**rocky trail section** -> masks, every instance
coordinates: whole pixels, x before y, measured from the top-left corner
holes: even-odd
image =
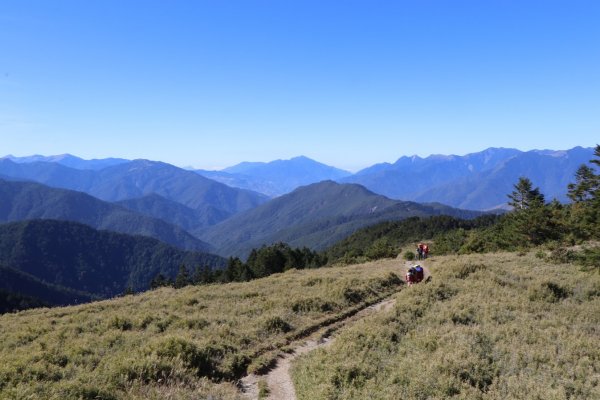
[[[290,372],[292,362],[299,356],[319,348],[331,345],[335,340],[334,333],[342,328],[346,327],[359,320],[375,313],[390,310],[396,302],[395,296],[397,292],[376,303],[368,306],[348,317],[323,327],[308,337],[303,338],[292,351],[281,356],[277,359],[274,367],[263,375],[251,374],[241,379],[239,383],[240,389],[248,399],[259,400],[259,382],[266,382],[267,392],[265,399],[272,400],[296,400],[296,395]],[[430,271],[425,265],[421,264],[424,269],[424,282],[430,277]],[[403,279],[406,272],[412,263],[407,262],[401,269]]]

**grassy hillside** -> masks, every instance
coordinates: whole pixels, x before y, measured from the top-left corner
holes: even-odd
[[[522,256],[512,253],[441,257],[428,261],[434,282],[412,287],[399,293],[395,307],[392,311],[366,319],[340,334],[329,348],[318,350],[299,359],[292,370],[299,399],[438,399],[445,398],[468,399],[585,399],[600,398],[600,352],[598,327],[600,323],[600,274],[582,271],[570,264],[549,264],[532,253]]]
[[[220,257],[205,253],[183,251],[148,237],[127,235],[106,231],[98,231],[88,226],[72,222],[49,220],[33,220],[0,225],[0,264],[33,276],[46,283],[60,286],[104,297],[119,294],[129,287],[135,290],[147,289],[151,280],[159,273],[169,277],[174,277],[180,265],[184,264],[192,268],[199,266],[220,267],[225,265],[225,260]],[[35,293],[27,292],[31,297]]]
[[[232,382],[247,370],[258,369],[271,359],[295,337],[362,304],[398,290],[403,286],[398,276],[400,264],[386,262],[347,267],[312,270],[294,270],[246,283],[187,287],[182,289],[163,288],[142,294],[67,308],[41,309],[0,316],[0,398],[123,399],[195,399],[199,398],[226,399],[241,398]],[[220,384],[213,383],[211,379],[224,381]]]

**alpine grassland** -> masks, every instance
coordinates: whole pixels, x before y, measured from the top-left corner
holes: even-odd
[[[71,307],[34,309],[0,316],[0,399],[6,399],[214,399],[236,399],[241,397],[234,381],[248,372],[264,369],[295,340],[356,310],[400,290],[404,286],[400,277],[402,261],[381,261],[356,266],[302,270],[293,269],[249,282],[190,286],[179,289],[164,287],[148,292]]]
[[[600,399],[600,273],[596,270],[569,264],[560,264],[535,251],[514,252],[443,256],[426,261],[433,278],[429,283],[412,286],[397,293],[393,310],[370,316],[339,332],[331,346],[318,349],[297,359],[292,369],[298,399],[539,399]]]

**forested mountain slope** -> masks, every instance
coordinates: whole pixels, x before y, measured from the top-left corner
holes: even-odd
[[[5,266],[26,274],[46,283],[102,297],[108,297],[122,293],[127,287],[137,291],[148,289],[151,280],[160,273],[167,277],[175,277],[180,265],[184,264],[190,268],[207,266],[213,268],[219,268],[225,265],[225,259],[211,254],[180,250],[154,239],[142,236],[132,236],[113,232],[96,230],[88,226],[73,222],[50,220],[31,220],[0,225],[0,266]]]
[[[162,220],[139,214],[122,207],[98,199],[84,193],[68,190],[52,188],[37,183],[6,181],[0,179],[0,222],[7,222],[34,219],[53,219],[80,222],[98,229],[105,229],[123,233],[149,236],[183,249],[206,251],[210,250],[210,245],[201,241],[181,228],[170,224]]]
[[[427,205],[393,200],[373,193],[359,185],[341,184],[330,181],[325,181],[297,189],[293,192],[270,201],[254,209],[237,215],[222,223],[209,228],[201,238],[217,247],[220,254],[229,254],[246,256],[252,248],[279,241],[287,242],[296,247],[308,246],[314,249],[322,249],[345,237],[358,228],[384,220],[395,220],[415,216],[426,216],[444,214],[466,217],[475,217],[481,213],[455,209],[437,204]]]

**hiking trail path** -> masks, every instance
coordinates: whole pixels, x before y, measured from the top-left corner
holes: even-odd
[[[388,311],[394,306],[396,301],[395,296],[398,290],[384,299],[363,309],[349,317],[323,327],[308,337],[298,341],[299,345],[291,352],[283,355],[278,358],[274,367],[262,375],[250,374],[240,380],[239,385],[244,396],[248,399],[259,400],[259,381],[266,381],[268,388],[267,400],[296,400],[296,395],[290,372],[292,362],[299,356],[320,348],[329,347],[335,340],[333,333],[363,318],[381,311]],[[404,281],[406,270],[415,263],[408,260],[400,269],[402,278]],[[420,264],[424,270],[424,282],[431,276],[425,262],[421,260]]]

